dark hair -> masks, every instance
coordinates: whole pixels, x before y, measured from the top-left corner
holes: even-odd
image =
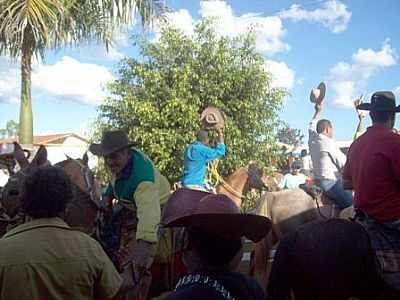
[[[322,119],[317,122],[317,129],[316,127],[317,133],[321,133],[327,128],[332,128],[332,125],[330,121],[326,119]]]
[[[63,169],[59,167],[49,166],[35,168],[30,174],[26,176],[23,185],[21,197],[21,206],[25,213],[35,218],[43,218],[54,217],[65,211],[67,205],[69,201],[73,196],[71,183],[69,178]]]
[[[301,150],[301,155],[300,153],[301,157],[305,157],[307,155],[307,151],[308,150],[305,149]]]
[[[273,263],[268,286],[268,300],[287,300],[292,299],[291,295],[292,291],[297,299],[301,300],[315,299],[313,300],[347,299],[351,296],[363,299],[372,299],[386,289],[386,285],[380,277],[375,262],[375,255],[371,247],[368,233],[358,223],[339,219],[331,219],[304,225],[296,231],[285,236],[280,242]]]
[[[204,231],[198,228],[192,227],[187,228],[188,239],[188,243],[193,249],[197,251],[198,255],[207,263],[211,265],[220,267],[229,264],[241,248],[242,246],[242,239],[231,240],[225,239],[221,237]]]
[[[292,170],[296,170],[297,168],[297,170],[302,169],[303,166],[301,161],[296,160],[292,163],[291,168]]]
[[[199,130],[197,133],[197,141],[203,142],[207,140],[206,139],[208,138],[208,132],[205,130]]]
[[[370,116],[372,120],[373,123],[383,123],[387,122],[390,118],[390,117],[394,117],[395,112],[383,111],[370,111]]]

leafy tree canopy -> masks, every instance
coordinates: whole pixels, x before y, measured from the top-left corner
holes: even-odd
[[[163,174],[173,183],[181,177],[183,156],[185,148],[194,141],[196,132],[200,127],[199,115],[206,106],[214,106],[220,108],[225,116],[225,142],[227,146],[227,156],[219,162],[219,172],[225,176],[252,160],[257,162],[262,166],[269,166],[274,152],[275,135],[278,124],[278,114],[285,94],[284,90],[271,88],[271,77],[266,69],[264,57],[255,51],[255,35],[251,32],[236,38],[218,36],[212,26],[212,21],[206,20],[197,25],[192,36],[185,35],[182,31],[167,26],[162,28],[158,41],[150,41],[139,37],[135,40],[140,51],[140,59],[128,58],[120,62],[117,79],[108,86],[111,95],[99,109],[99,120],[95,137],[99,138],[103,129],[118,128],[127,130],[132,141],[152,159]]]
[[[277,132],[277,138],[279,142],[295,146],[300,145],[303,143],[304,135],[302,134],[300,129],[295,129],[290,127],[287,123],[283,122],[281,122],[281,124],[278,129]]]

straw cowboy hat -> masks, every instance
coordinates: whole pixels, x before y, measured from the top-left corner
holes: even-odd
[[[313,103],[318,103],[320,104],[323,100],[325,96],[326,90],[326,86],[324,82],[320,82],[322,83],[319,83],[318,87],[311,90],[310,97],[310,101]]]
[[[216,129],[220,128],[224,128],[224,117],[222,113],[218,108],[210,106],[203,110],[201,114],[200,120],[202,123],[204,128]]]
[[[121,130],[115,130],[113,131],[107,131],[103,133],[102,139],[100,144],[94,143],[90,145],[89,150],[94,154],[98,156],[106,156],[112,153],[122,149],[134,145],[129,140],[127,134]]]
[[[173,193],[165,206],[162,218],[162,222],[165,227],[187,227],[194,226],[212,234],[228,239],[239,239],[243,236],[255,242],[257,242],[267,235],[271,228],[271,223],[269,219],[265,217],[251,214],[242,214],[234,202],[228,196],[221,194],[212,194],[206,192],[181,188]]]
[[[396,104],[395,95],[390,91],[378,91],[373,94],[371,98],[371,102],[369,103],[363,103],[357,106],[357,109],[362,110],[372,111],[383,112],[400,112],[400,106],[396,106]]]

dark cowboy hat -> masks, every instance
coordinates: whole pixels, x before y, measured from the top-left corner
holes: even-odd
[[[102,139],[100,144],[94,143],[90,145],[89,150],[94,154],[98,156],[105,156],[122,149],[134,145],[129,140],[127,134],[121,130],[116,130],[112,131],[107,131],[103,133]]]
[[[369,103],[363,103],[357,106],[357,109],[362,110],[374,111],[381,112],[400,112],[400,106],[396,106],[395,95],[390,91],[378,91],[373,94],[371,98],[371,102]]]
[[[167,227],[184,227],[195,226],[205,231],[227,239],[238,239],[244,236],[252,241],[257,242],[267,235],[271,228],[271,223],[269,219],[265,217],[251,214],[243,214],[232,200],[224,194],[215,194],[182,188],[172,194],[164,208],[162,223]]]

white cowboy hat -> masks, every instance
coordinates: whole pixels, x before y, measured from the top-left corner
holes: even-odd
[[[310,101],[313,103],[318,103],[320,104],[323,100],[325,96],[326,90],[326,86],[324,82],[320,82],[322,83],[319,83],[318,87],[311,90],[310,97]]]

